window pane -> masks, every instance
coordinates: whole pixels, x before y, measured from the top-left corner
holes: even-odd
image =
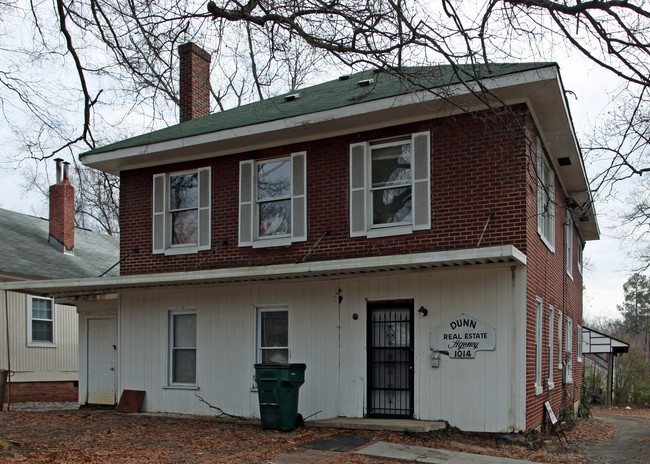
[[[173,351],[173,366],[172,383],[196,383],[196,350],[192,349],[178,349]]]
[[[261,338],[260,342],[262,348],[271,347],[288,347],[288,311],[265,311],[261,313]]]
[[[258,175],[257,179],[258,183],[258,200],[282,197],[286,197],[291,195],[291,184],[290,180],[291,170],[291,164],[289,160],[282,161],[263,163],[258,164]]]
[[[291,233],[291,200],[282,200],[260,203],[259,206],[259,236],[268,236],[286,234]]]
[[[37,342],[53,342],[53,338],[52,321],[40,321],[32,320],[32,341]]]
[[[262,358],[261,363],[266,364],[284,364],[288,363],[288,349],[267,349],[262,351]]]
[[[412,204],[412,195],[411,186],[404,188],[396,188],[376,190],[372,191],[373,225],[406,222],[411,222]]]
[[[196,173],[182,175],[170,176],[170,210],[174,210],[190,208],[196,208],[198,205],[198,174]]]
[[[196,347],[196,314],[186,314],[181,315],[173,315],[173,343],[174,347],[187,348],[192,347],[192,348]]]
[[[411,148],[410,143],[401,145],[374,149],[372,151],[372,188],[389,186],[408,185],[411,183]]]
[[[198,210],[190,210],[188,211],[184,211],[172,213],[171,215],[172,227],[171,225],[172,233],[172,245],[179,244],[197,243],[198,219]]]
[[[52,301],[44,299],[36,298],[32,298],[32,318],[39,319],[52,319]]]

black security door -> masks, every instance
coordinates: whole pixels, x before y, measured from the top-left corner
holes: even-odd
[[[412,322],[413,314],[413,302],[373,303],[368,305],[368,413],[368,417],[405,418],[413,418],[413,326]]]

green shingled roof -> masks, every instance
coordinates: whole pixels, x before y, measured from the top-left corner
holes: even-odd
[[[387,72],[364,71],[342,78],[309,87],[287,94],[220,112],[138,136],[95,149],[84,154],[96,154],[199,135],[335,109],[385,98],[397,96],[424,89],[432,89],[457,84],[460,80],[451,66],[446,65],[409,68],[398,75]],[[489,68],[484,65],[471,67],[461,66],[466,73],[483,78],[496,77],[556,65],[552,63],[518,63],[516,64],[491,64]],[[296,100],[285,101],[285,96],[295,93],[300,94]],[[368,86],[360,86],[358,82],[372,79]]]

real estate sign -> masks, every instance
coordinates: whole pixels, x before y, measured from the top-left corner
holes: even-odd
[[[440,352],[446,354],[451,358],[471,359],[475,357],[476,351],[483,350],[494,350],[496,343],[496,330],[490,326],[464,313],[456,317],[432,330],[431,337],[431,349],[435,352]]]

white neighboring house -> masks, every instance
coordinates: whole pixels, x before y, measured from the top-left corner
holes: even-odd
[[[56,303],[53,299],[4,290],[0,294],[0,368],[9,371],[4,401],[77,401],[79,373],[78,358],[78,318],[75,307]],[[0,209],[0,282],[65,278],[97,277],[119,261],[119,238],[74,227],[74,190],[66,176],[51,188],[50,220]],[[106,275],[118,275],[117,266]]]

